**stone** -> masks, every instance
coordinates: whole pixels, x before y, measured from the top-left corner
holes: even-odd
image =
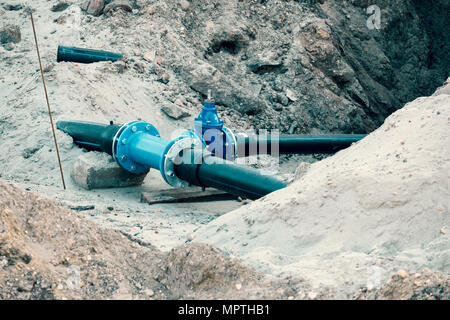
[[[185,0],[182,0],[180,4],[183,11],[187,11],[189,9],[190,5],[189,1]]]
[[[114,62],[113,65],[118,73],[121,74],[123,73],[126,68],[126,63],[123,61],[119,61],[121,60]]]
[[[210,64],[200,60],[192,60],[183,67],[182,73],[184,78],[190,87],[196,91],[201,93],[206,97],[210,89],[216,103],[217,103],[236,110],[242,113],[253,114],[257,113],[262,110],[268,108],[267,103],[258,97],[250,93],[248,88],[252,85],[243,81],[238,82],[226,75]]]
[[[6,10],[9,11],[17,11],[22,9],[23,7],[23,5],[21,4],[6,4],[2,7]]]
[[[248,63],[248,66],[251,71],[255,73],[263,72],[266,70],[271,70],[269,69],[280,67],[282,64],[281,60],[278,58],[278,54],[275,52],[266,50],[251,57]]]
[[[154,291],[150,289],[146,289],[144,292],[147,296],[151,297],[154,296]]]
[[[278,94],[276,100],[284,106],[287,106],[289,103],[289,101],[288,97],[282,94]]]
[[[90,0],[85,3],[85,4],[81,6],[81,9],[85,10],[88,14],[90,14],[94,16],[100,16],[103,11],[104,6],[105,4],[105,0]]]
[[[0,42],[1,44],[14,43],[19,43],[21,40],[21,34],[19,26],[15,25],[7,25],[1,28],[0,29]]]
[[[139,174],[133,174],[123,169],[114,161],[112,157],[104,153],[96,152],[89,152],[80,156],[75,162],[71,172],[71,177],[75,184],[83,188],[88,190],[106,188],[111,188],[135,186],[142,185],[147,173]]]
[[[286,89],[286,97],[293,102],[296,102],[298,99],[294,92],[292,90],[288,89]]]
[[[4,44],[3,46],[5,50],[10,51],[14,50],[15,47],[13,43],[6,43],[8,44]]]
[[[154,51],[150,51],[152,52],[148,52],[143,55],[144,60],[146,60],[148,62],[154,62],[156,59],[156,52]]]
[[[168,73],[166,72],[165,72],[159,77],[158,81],[163,82],[161,83],[167,84],[169,83],[170,77]]]
[[[162,111],[168,116],[174,119],[178,120],[191,115],[187,110],[173,103],[167,103],[161,107],[161,111]]]
[[[144,73],[144,68],[140,62],[135,62],[134,66],[136,70],[137,69],[139,72],[140,73]]]
[[[58,2],[58,3],[52,6],[50,10],[53,12],[60,12],[66,10],[70,5],[68,3],[64,2]]]
[[[105,6],[104,10],[104,14],[107,15],[113,10],[120,9],[121,9],[127,12],[132,12],[132,7],[129,2],[130,1],[124,0],[115,0]]]
[[[402,279],[406,279],[408,277],[408,273],[404,270],[400,269],[397,273],[399,277],[400,276]]]

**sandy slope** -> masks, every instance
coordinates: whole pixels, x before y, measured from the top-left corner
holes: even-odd
[[[235,255],[260,270],[272,274],[285,276],[289,274],[301,275],[316,285],[333,285],[343,291],[354,286],[365,286],[377,266],[380,279],[384,279],[399,267],[415,272],[427,267],[449,273],[450,269],[450,149],[450,94],[441,94],[433,97],[417,99],[389,117],[383,125],[364,140],[334,156],[312,165],[306,175],[288,187],[240,209],[222,216],[201,229],[195,234],[197,241],[213,244]]]

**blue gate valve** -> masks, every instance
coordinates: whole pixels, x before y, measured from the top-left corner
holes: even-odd
[[[236,138],[231,130],[223,126],[223,121],[219,119],[215,102],[210,98],[204,103],[201,113],[194,121],[194,133],[198,136],[205,146],[207,150],[217,157],[229,160],[234,160],[236,157]]]

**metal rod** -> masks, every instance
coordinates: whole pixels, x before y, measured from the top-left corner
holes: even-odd
[[[53,122],[50,106],[45,79],[42,66],[41,60],[36,33],[34,21],[33,17],[32,12],[30,12],[30,16],[32,24],[33,30],[36,46],[37,53],[39,62],[41,75],[43,83],[45,95],[47,103],[49,117],[55,145],[61,176],[63,187],[65,191],[67,189],[66,188],[63,171],[60,156],[57,140]]]

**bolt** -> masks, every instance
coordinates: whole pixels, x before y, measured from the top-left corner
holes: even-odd
[[[134,165],[132,165],[131,168],[132,171],[135,171],[136,170],[136,166]]]
[[[124,154],[121,158],[121,161],[125,162],[127,159],[127,158]]]
[[[135,126],[132,127],[132,132],[136,132],[137,131],[137,127]]]
[[[126,144],[127,142],[127,140],[126,139],[122,139],[121,143],[122,141],[122,144]]]
[[[151,125],[149,124],[148,124],[145,129],[148,131],[151,129]]]

